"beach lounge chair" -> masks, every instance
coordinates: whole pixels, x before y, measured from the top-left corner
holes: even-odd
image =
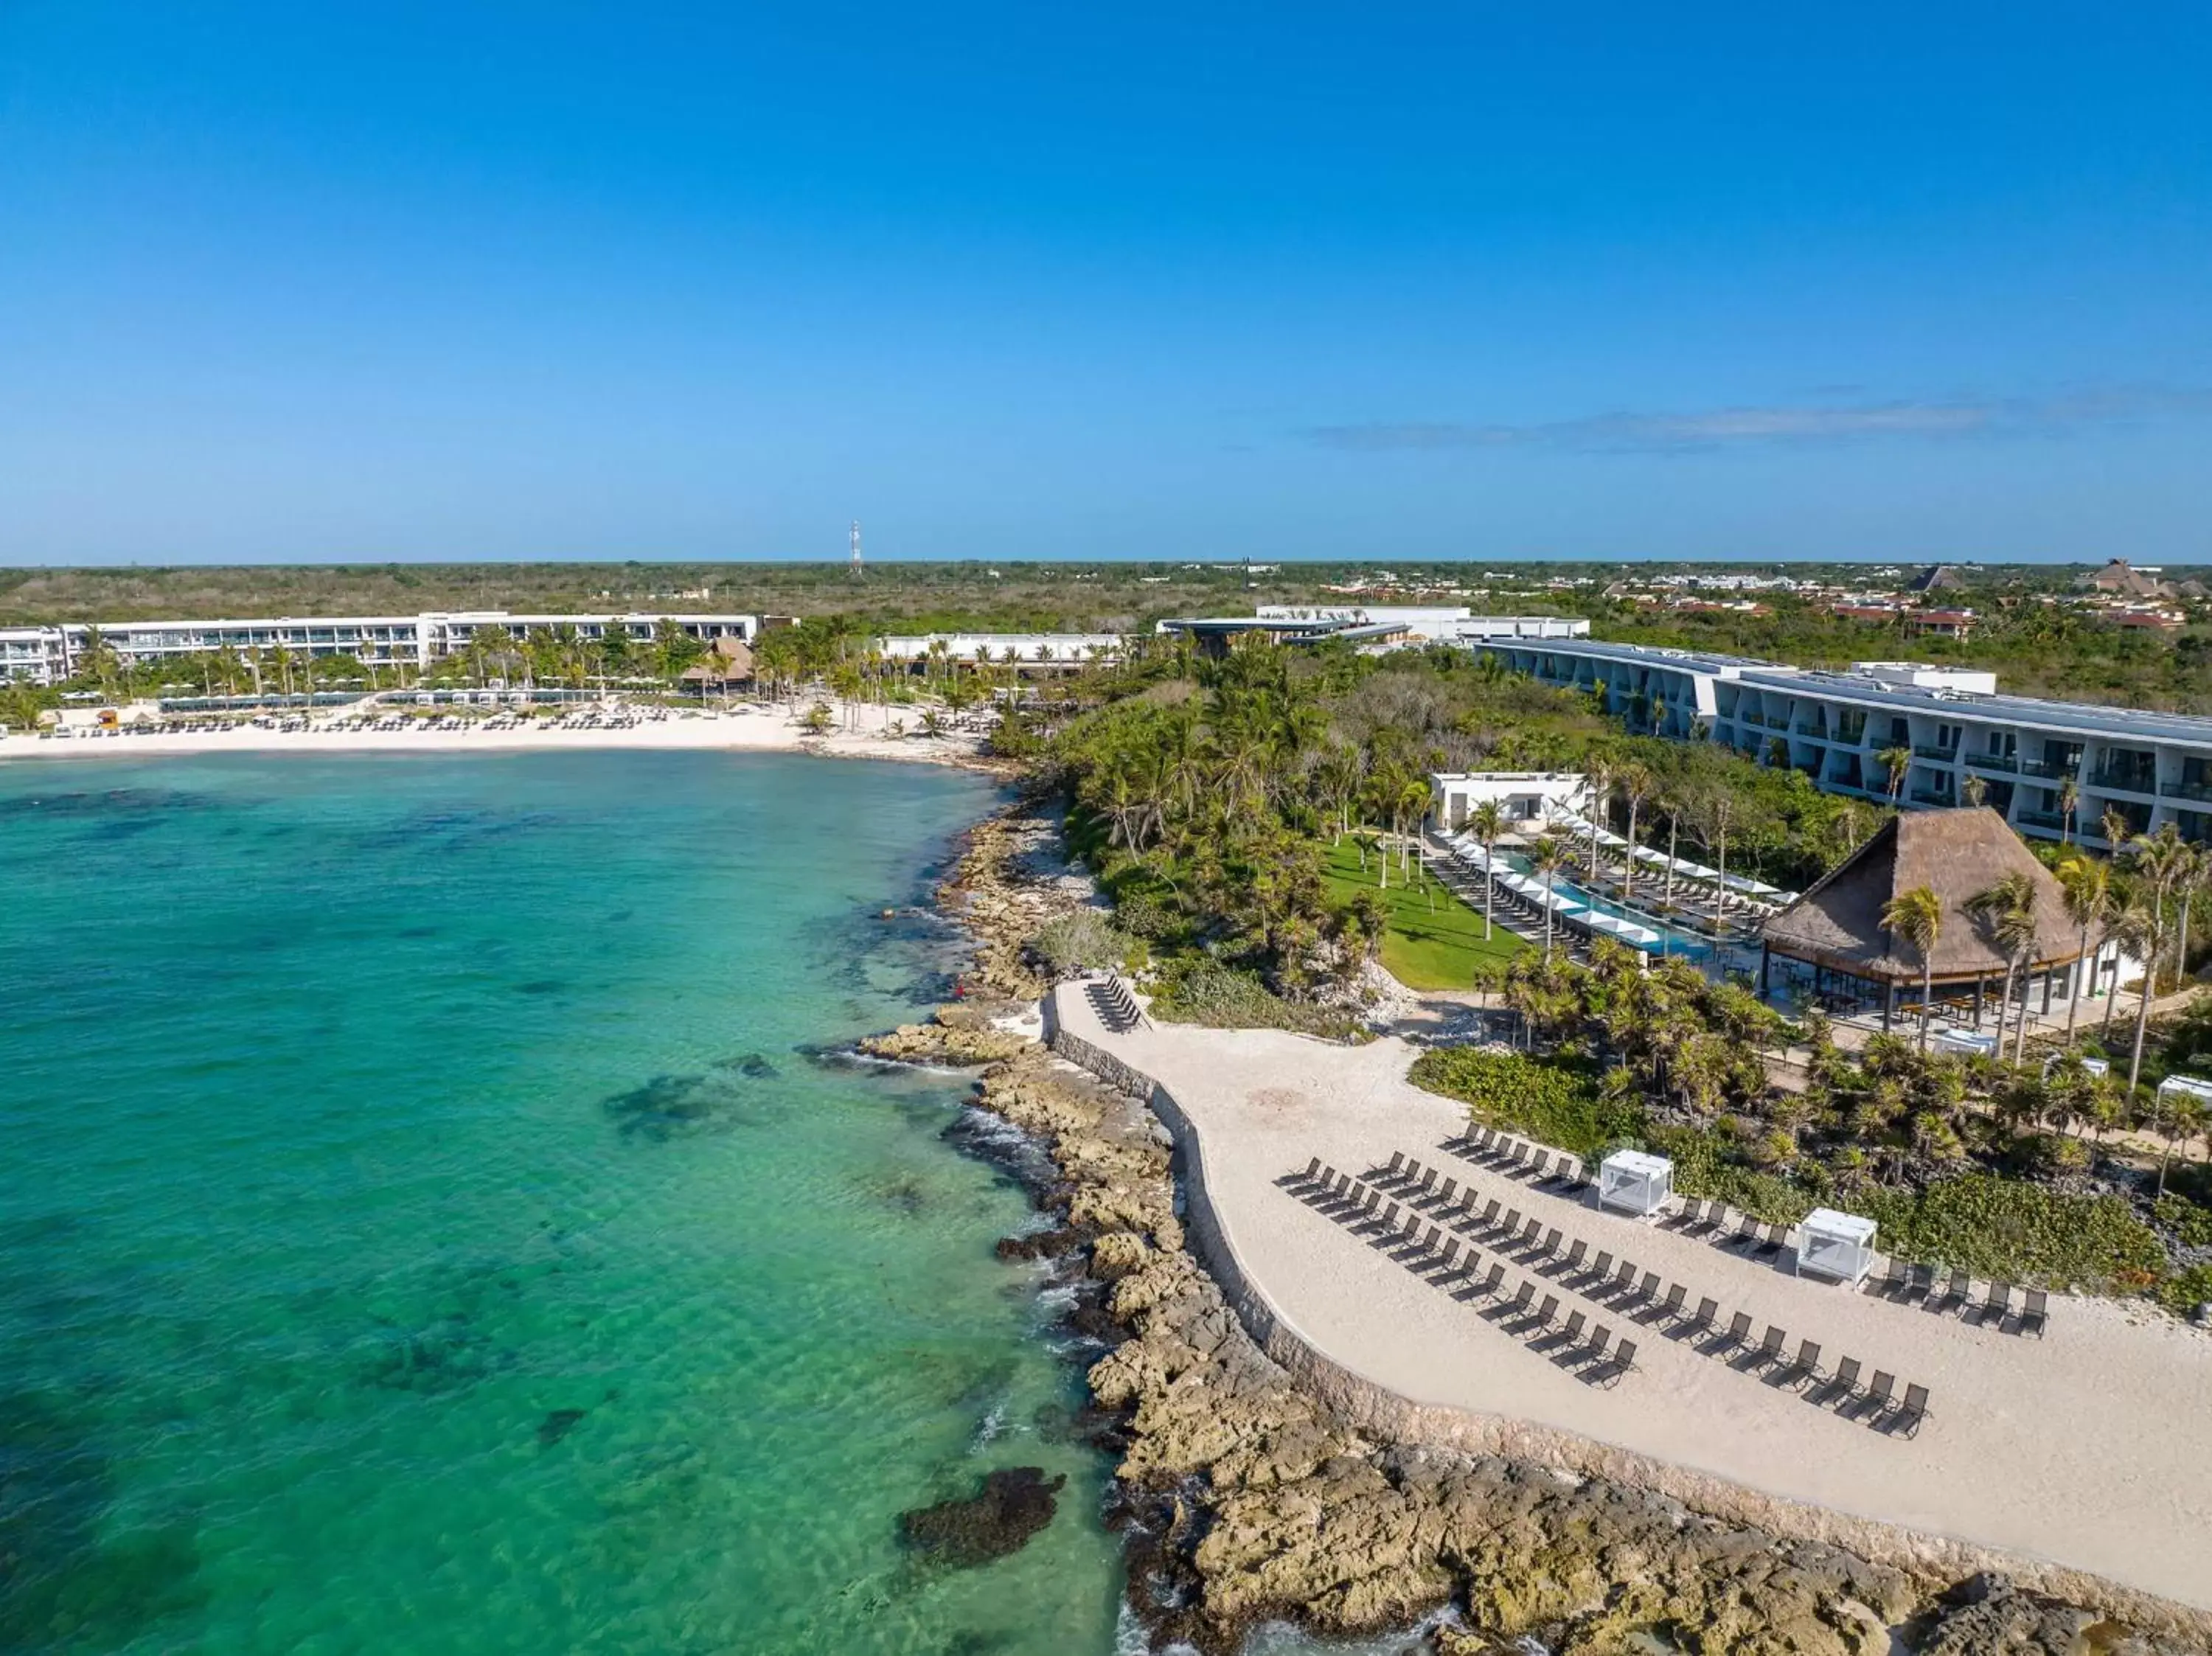
[[[1717,1301],[1711,1296],[1701,1296],[1698,1309],[1686,1320],[1687,1326],[1695,1331],[1711,1328],[1717,1313]]]
[[[1516,1315],[1525,1315],[1528,1312],[1534,1295],[1534,1285],[1526,1279],[1520,1283],[1509,1309]]]
[[[2033,1333],[2039,1338],[2043,1336],[2047,1322],[2047,1295],[2045,1289],[2032,1289],[2027,1290],[2025,1306],[2021,1316],[2019,1331],[2023,1335]]]
[[[1594,1328],[1583,1355],[1593,1362],[1601,1362],[1606,1358],[1612,1337],[1609,1330],[1601,1324]]]
[[[1893,1401],[1895,1384],[1893,1374],[1877,1369],[1867,1390],[1866,1399],[1876,1421],[1887,1411]]]
[[[1835,1374],[1823,1389],[1824,1398],[1848,1398],[1857,1392],[1862,1365],[1856,1358],[1845,1357],[1839,1361]]]
[[[1562,1239],[1560,1231],[1556,1228],[1550,1228],[1546,1230],[1540,1245],[1541,1252],[1547,1256],[1556,1256]]]
[[[1584,1240],[1578,1239],[1572,1243],[1564,1262],[1566,1268],[1571,1271],[1579,1271],[1585,1258],[1588,1246]]]
[[[1438,1193],[1441,1202],[1447,1206],[1455,1205],[1458,1199],[1458,1187],[1456,1180],[1447,1178],[1443,1182]]]
[[[1766,1227],[1765,1234],[1756,1248],[1756,1253],[1762,1257],[1778,1253],[1786,1243],[1790,1227],[1779,1223],[1773,1223]]]
[[[1901,1295],[1908,1281],[1907,1268],[1902,1260],[1893,1256],[1888,1261],[1887,1271],[1875,1290],[1886,1296],[1894,1298]]]
[[[1491,1198],[1481,1213],[1479,1222],[1485,1229],[1492,1227],[1496,1220],[1501,1203],[1498,1198]]]
[[[1903,1403],[1890,1429],[1909,1438],[1914,1436],[1928,1412],[1929,1392],[1925,1386],[1918,1385],[1907,1385]]]
[[[1555,1294],[1546,1294],[1535,1313],[1535,1319],[1543,1326],[1549,1327],[1555,1319],[1559,1307],[1559,1299]]]
[[[1638,1349],[1634,1341],[1623,1338],[1615,1348],[1611,1358],[1604,1366],[1599,1383],[1610,1386],[1635,1368]]]
[[[1493,1260],[1485,1278],[1477,1287],[1477,1293],[1485,1296],[1493,1295],[1498,1290],[1504,1275],[1504,1268],[1501,1263]],[[1470,1271],[1474,1269],[1471,1262]]]
[[[1935,1292],[1934,1266],[1927,1265],[1915,1265],[1911,1267],[1904,1297],[1906,1302],[1926,1301]]]
[[[1399,1234],[1401,1238],[1408,1242],[1412,1242],[1421,1222],[1419,1212],[1410,1207],[1406,1210]]]
[[[1382,1216],[1382,1224],[1386,1231],[1395,1231],[1398,1227],[1401,1210],[1400,1204],[1394,1201],[1388,1204]]]
[[[1551,1154],[1548,1150],[1538,1150],[1528,1165],[1528,1170],[1532,1178],[1541,1183],[1548,1175]]]
[[[1518,1240],[1524,1248],[1534,1248],[1537,1245],[1541,1228],[1541,1221],[1538,1216],[1532,1215],[1524,1222]]]
[[[1683,1285],[1675,1283],[1669,1286],[1661,1308],[1663,1314],[1670,1320],[1681,1317],[1687,1292]]]
[[[1780,1358],[1783,1345],[1786,1340],[1786,1332],[1778,1326],[1769,1324],[1754,1354],[1754,1366],[1762,1368],[1770,1366]]]
[[[1608,1251],[1600,1251],[1590,1268],[1590,1274],[1594,1278],[1602,1281],[1607,1278],[1613,1266],[1613,1257]]]
[[[1533,1147],[1528,1142],[1516,1138],[1507,1141],[1507,1160],[1516,1169],[1523,1164],[1530,1154]]]
[[[1487,1150],[1492,1142],[1493,1135],[1492,1130],[1486,1126],[1470,1126],[1462,1142],[1479,1152]]]
[[[1638,1298],[1648,1301],[1655,1300],[1658,1295],[1661,1285],[1661,1279],[1656,1272],[1644,1271],[1635,1290]]]
[[[1322,1165],[1318,1156],[1310,1159],[1303,1174],[1297,1176],[1304,1182],[1312,1183],[1316,1180],[1320,1173]]]
[[[1755,1245],[1759,1241],[1759,1223],[1749,1215],[1738,1215],[1735,1234],[1729,1239],[1725,1245],[1730,1247]]]
[[[1516,1234],[1521,1228],[1522,1216],[1518,1209],[1508,1210],[1502,1228],[1510,1238]]]
[[[1422,1253],[1434,1253],[1438,1234],[1437,1227],[1431,1222],[1423,1225],[1422,1234],[1418,1245]]]
[[[1788,1384],[1802,1386],[1807,1381],[1818,1378],[1821,1372],[1820,1362],[1822,1348],[1820,1344],[1809,1339],[1801,1340],[1799,1351],[1786,1376]]]
[[[1586,1320],[1585,1314],[1577,1309],[1571,1313],[1563,1331],[1565,1340],[1570,1346],[1578,1345],[1582,1339]]]
[[[1936,1308],[1948,1309],[1955,1306],[1963,1309],[1971,1298],[1972,1281],[1969,1272],[1962,1269],[1954,1269],[1951,1274],[1949,1283]]]
[[[1459,1267],[1459,1259],[1462,1245],[1456,1238],[1447,1238],[1438,1256],[1440,1262],[1448,1275],[1457,1272]]]
[[[1394,1178],[1401,1174],[1406,1162],[1402,1152],[1393,1151],[1386,1170],[1388,1175]]]
[[[1612,1286],[1618,1292],[1631,1292],[1638,1269],[1632,1262],[1625,1259],[1620,1261],[1613,1277]]]
[[[1741,1347],[1747,1339],[1753,1321],[1748,1313],[1738,1313],[1733,1315],[1730,1325],[1722,1338],[1722,1349],[1725,1350]]]
[[[1555,1168],[1554,1180],[1570,1191],[1580,1189],[1585,1183],[1583,1164],[1578,1157],[1562,1156]]]
[[[1422,1171],[1419,1186],[1420,1190],[1425,1193],[1431,1192],[1435,1189],[1439,1175],[1437,1169],[1425,1167]]]
[[[1993,1282],[1990,1285],[1980,1314],[1980,1320],[1984,1326],[1994,1323],[2001,1328],[2010,1310],[2011,1283],[2003,1282]]]

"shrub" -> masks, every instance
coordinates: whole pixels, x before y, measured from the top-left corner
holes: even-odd
[[[1469,1103],[1474,1118],[1590,1159],[1638,1135],[1644,1121],[1642,1107],[1633,1100],[1608,1101],[1601,1097],[1584,1067],[1468,1047],[1433,1048],[1415,1059],[1408,1079],[1428,1090]]]
[[[1226,1028],[1279,1028],[1336,1040],[1359,1040],[1368,1034],[1354,1015],[1342,1008],[1292,1003],[1273,994],[1256,974],[1228,968],[1207,957],[1177,964],[1149,1007],[1153,1017],[1165,1021]]]
[[[1085,907],[1048,919],[1030,939],[1028,948],[1057,975],[1079,969],[1118,967],[1127,960],[1130,949],[1130,939],[1117,930],[1103,912]]]
[[[1698,1199],[1720,1199],[1759,1219],[1792,1224],[1809,1211],[1814,1203],[1805,1192],[1783,1177],[1755,1171],[1728,1159],[1723,1138],[1717,1133],[1690,1127],[1656,1127],[1648,1134],[1650,1148],[1674,1162],[1674,1185],[1679,1193]]]
[[[1880,1243],[1886,1251],[1910,1260],[1947,1265],[1984,1277],[2103,1291],[2142,1292],[2165,1276],[2166,1258],[2155,1235],[2120,1198],[2071,1196],[1986,1174],[1969,1174],[1934,1183],[1919,1193],[1886,1190],[1869,1191],[1856,1205],[1881,1226]]]
[[[2156,1221],[2172,1232],[2180,1245],[2185,1247],[2212,1247],[2212,1210],[2170,1192],[2157,1198],[2153,1210]]]
[[[2175,1274],[2160,1285],[2156,1297],[2166,1308],[2180,1316],[2191,1316],[2198,1306],[2212,1301],[2212,1265],[2201,1265]]]

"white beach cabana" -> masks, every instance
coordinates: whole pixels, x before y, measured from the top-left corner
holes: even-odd
[[[2101,1078],[2110,1074],[2111,1065],[2108,1060],[2083,1054],[2077,1054],[2080,1062],[2089,1075],[2094,1077]],[[2068,1054],[2062,1052],[2053,1052],[2045,1060],[2042,1072],[2047,1077],[2053,1069],[2064,1060]]]
[[[1954,1055],[1994,1057],[1998,1053],[1999,1038],[1995,1033],[1981,1034],[1966,1030],[1943,1030],[1934,1034],[1930,1042],[1935,1050]]]
[[[2212,1105],[2212,1080],[2188,1076],[2170,1076],[2161,1082],[2157,1089],[2156,1098],[2161,1104],[2167,1097],[2178,1095],[2193,1098],[2209,1105]]]
[[[1600,1167],[1599,1197],[1601,1205],[1645,1216],[1662,1211],[1672,1195],[1672,1164],[1669,1159],[1640,1151],[1622,1149],[1605,1157]]]
[[[1872,1268],[1875,1254],[1873,1244],[1878,1224],[1874,1219],[1821,1207],[1808,1214],[1797,1228],[1796,1260],[1798,1274],[1814,1276],[1856,1286],[1863,1282]]]

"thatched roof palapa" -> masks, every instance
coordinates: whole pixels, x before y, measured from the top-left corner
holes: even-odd
[[[2062,888],[1996,810],[1984,807],[1901,813],[1764,928],[1763,938],[1771,952],[1877,982],[1918,982],[1923,965],[1910,941],[1884,931],[1881,914],[1892,898],[1924,884],[1941,900],[1943,919],[1932,962],[1934,980],[1946,982],[2002,975],[2008,962],[1967,904],[2008,874],[2024,873],[2034,889],[2037,939],[2032,970],[2063,964],[2080,957],[2079,928],[2067,915]]]

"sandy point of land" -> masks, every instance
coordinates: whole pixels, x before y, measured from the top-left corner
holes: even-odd
[[[921,709],[855,703],[840,708],[828,733],[813,736],[798,720],[802,709],[774,705],[669,711],[663,719],[643,716],[635,724],[586,725],[544,720],[486,729],[483,720],[445,731],[415,724],[397,731],[336,729],[325,719],[305,731],[246,726],[209,731],[138,731],[72,737],[0,737],[0,761],[104,759],[227,753],[476,753],[603,749],[806,752],[829,756],[958,765],[978,764],[982,737],[972,730],[932,738],[914,734]]]
[[[2212,1338],[2139,1306],[2070,1297],[2053,1300],[2048,1336],[2040,1341],[1794,1276],[1787,1253],[1766,1263],[1457,1161],[1437,1148],[1464,1124],[1463,1110],[1404,1079],[1415,1050],[1395,1038],[1351,1049],[1275,1032],[1211,1030],[1163,1024],[1118,1034],[1104,1028],[1084,995],[1061,992],[1054,1003],[1063,1026],[1161,1083],[1198,1135],[1208,1199],[1238,1269],[1294,1336],[1364,1381],[1412,1403],[1547,1427],[1774,1497],[2076,1569],[2203,1610],[2212,1603]],[[1827,1368],[1844,1356],[1931,1388],[1934,1410],[1914,1438],[1887,1435],[1632,1315],[1632,1308],[1472,1235],[1485,1259],[1504,1264],[1508,1290],[1522,1279],[1639,1344],[1638,1370],[1607,1390],[1586,1385],[1546,1346],[1429,1283],[1278,1182],[1315,1156],[1354,1174],[1383,1163],[1401,1150],[1600,1249],[1719,1302],[1723,1323],[1737,1310],[1787,1330],[1791,1354],[1806,1337],[1820,1342]]]

